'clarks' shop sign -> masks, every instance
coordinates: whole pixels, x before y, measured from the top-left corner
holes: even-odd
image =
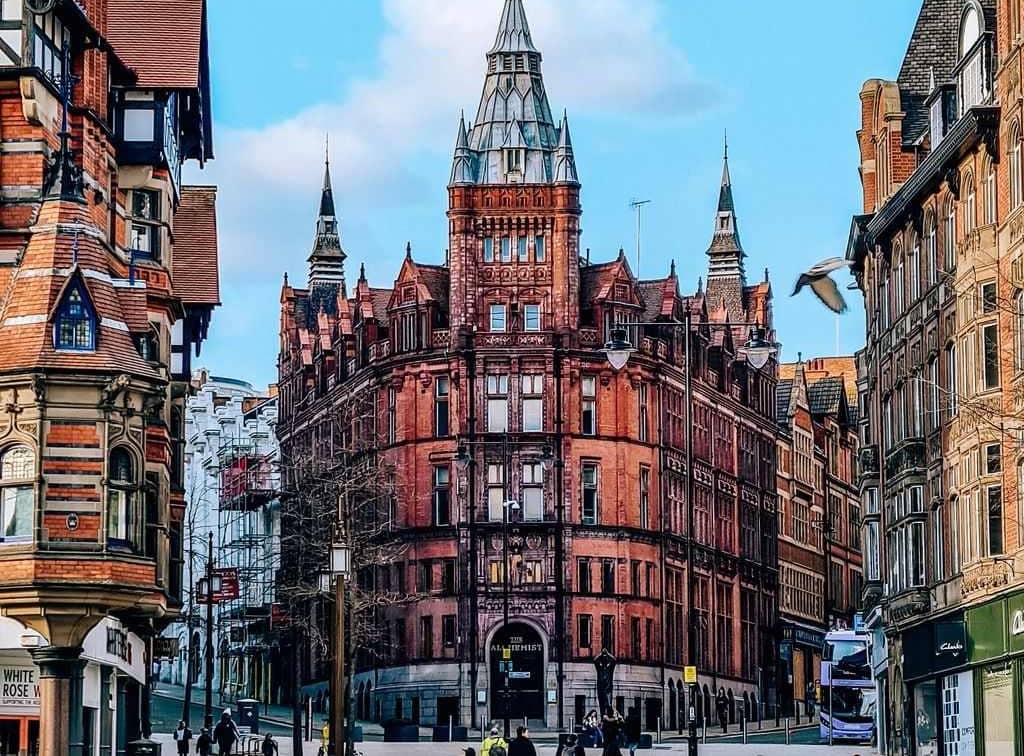
[[[5,710],[37,710],[40,704],[40,696],[38,674],[38,670],[34,667],[12,666],[0,664],[0,714]]]
[[[947,669],[965,663],[967,659],[965,629],[963,621],[942,621],[935,623],[934,628],[935,658],[935,666],[937,670]]]

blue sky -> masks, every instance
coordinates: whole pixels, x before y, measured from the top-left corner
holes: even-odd
[[[860,211],[857,144],[860,86],[866,78],[895,78],[920,5],[919,0],[789,0],[779,3],[735,0],[525,0],[535,42],[544,54],[544,76],[553,111],[568,109],[583,192],[583,243],[595,261],[609,259],[625,246],[635,270],[635,218],[628,203],[635,198],[652,200],[645,213],[642,276],[664,275],[674,257],[685,293],[704,274],[720,175],[723,131],[728,129],[732,178],[749,279],[759,280],[766,266],[774,283],[776,326],[785,359],[835,354],[835,321],[806,291],[796,299],[788,297],[798,272],[821,258],[844,253],[851,215]],[[218,183],[223,305],[216,313],[199,364],[260,386],[276,380],[280,284],[286,270],[295,285],[304,285],[322,171],[324,133],[331,132],[332,170],[351,282],[364,261],[372,285],[391,286],[409,240],[418,261],[441,262],[446,244],[446,187],[459,112],[475,113],[502,0],[338,0],[305,4],[302,13],[281,14],[278,0],[220,0],[210,5],[217,161],[187,174],[194,183]],[[850,353],[862,345],[863,327],[859,294],[847,291],[852,310],[840,320],[841,349]]]

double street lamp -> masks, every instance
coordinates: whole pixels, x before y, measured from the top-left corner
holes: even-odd
[[[649,327],[680,329],[684,330],[685,358],[686,460],[687,570],[687,665],[697,671],[697,635],[698,623],[694,613],[695,573],[694,569],[693,476],[693,452],[692,439],[693,417],[692,406],[693,402],[691,346],[692,316],[688,307],[682,321],[615,323],[610,333],[610,339],[600,351],[604,353],[612,369],[621,372],[637,349],[628,339],[628,328]],[[767,341],[765,327],[757,323],[710,322],[702,323],[710,328],[749,328],[749,339],[738,351],[755,371],[761,371],[778,353],[778,345]],[[698,685],[695,680],[690,685],[689,730],[688,754],[697,756],[696,695]]]
[[[330,754],[351,754],[353,750],[352,732],[354,723],[346,687],[352,687],[347,675],[350,628],[346,625],[346,582],[351,574],[352,550],[347,543],[335,540],[330,546],[328,570],[320,575],[321,592],[330,593],[333,582],[335,606],[335,631],[333,635],[335,646],[332,658],[332,672],[328,730],[329,750]]]
[[[509,480],[511,472],[510,448],[516,447],[537,446],[531,442],[510,442],[506,435],[499,441],[473,441],[460,443],[457,453],[453,461],[459,473],[471,472],[474,460],[469,450],[470,446],[492,447],[497,446],[501,447],[504,468],[503,479],[502,523],[503,562],[502,567],[503,609],[502,633],[507,643],[510,608],[510,558],[509,531],[510,513],[522,511],[522,506],[518,501],[512,500],[509,494]],[[510,682],[510,671],[511,659],[501,659],[504,666],[502,701],[504,736],[507,741],[510,737],[510,701],[511,697]],[[556,460],[555,456],[550,445],[545,444],[537,460],[546,472]]]

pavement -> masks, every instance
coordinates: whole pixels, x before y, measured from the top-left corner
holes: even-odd
[[[792,749],[796,747],[800,756],[817,756],[824,753],[833,756],[875,756],[875,751],[871,746],[820,745],[817,725],[791,728],[790,745],[785,745],[785,729],[774,727],[774,721],[765,721],[761,730],[751,725],[746,746],[734,725],[725,737],[709,728],[706,742],[699,745],[699,754],[710,756],[794,756]],[[479,739],[469,743],[429,743],[432,730],[421,727],[421,743],[382,743],[383,729],[374,723],[362,723],[367,742],[357,744],[357,751],[364,756],[383,756],[387,754],[445,756],[464,756],[466,748],[472,747],[478,754],[480,749]],[[162,683],[152,694],[152,724],[155,733],[171,733],[180,718],[184,692],[183,688]],[[278,743],[280,756],[294,756],[291,746],[291,707],[270,705],[261,707],[262,732],[270,732]],[[654,746],[653,753],[687,753],[686,739],[673,732],[665,732],[662,744]],[[533,732],[539,756],[554,756],[556,749],[557,734],[552,732]],[[198,731],[203,715],[203,691],[193,690],[193,699],[190,722],[194,731]],[[174,756],[176,752],[170,734],[155,734],[153,739],[164,743],[162,756]],[[304,745],[302,756],[317,756],[319,742],[311,742]],[[222,703],[214,697],[214,718],[225,708],[235,708],[231,703]],[[601,753],[599,748],[587,749],[595,756]],[[318,724],[323,718],[319,715],[314,715]]]

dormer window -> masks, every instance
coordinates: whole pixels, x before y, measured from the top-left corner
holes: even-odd
[[[981,35],[981,21],[976,7],[972,4],[969,4],[965,10],[961,21],[960,32],[960,44],[959,56],[962,60],[975,44]]]
[[[513,70],[514,60],[514,56],[510,54],[504,54],[502,60],[502,64],[503,70],[508,71]]]
[[[504,151],[506,173],[518,173],[522,172],[525,155],[525,150],[518,148],[511,148]]]
[[[989,59],[989,45],[984,42],[985,32],[983,19],[976,3],[971,0],[967,5],[961,18],[959,37],[959,61],[956,72],[960,116],[986,100],[992,90],[989,81],[991,63]]]
[[[64,24],[59,20],[52,11],[46,14],[33,16],[31,43],[32,62],[34,66],[42,70],[43,74],[55,84],[59,86],[63,78],[64,71],[63,56],[63,45],[71,42],[71,34]]]
[[[135,258],[160,260],[160,193],[155,191],[138,189],[132,191],[131,203],[132,211],[129,223],[129,247]]]
[[[151,143],[156,141],[155,99],[152,91],[128,91],[124,93],[123,117],[123,127],[122,131],[124,142],[140,142]]]
[[[68,288],[58,308],[54,332],[55,345],[57,349],[80,351],[94,351],[96,347],[96,315],[81,282],[76,280]]]
[[[517,55],[515,61],[515,69],[518,71],[522,71],[526,69],[525,56],[523,55]]]

